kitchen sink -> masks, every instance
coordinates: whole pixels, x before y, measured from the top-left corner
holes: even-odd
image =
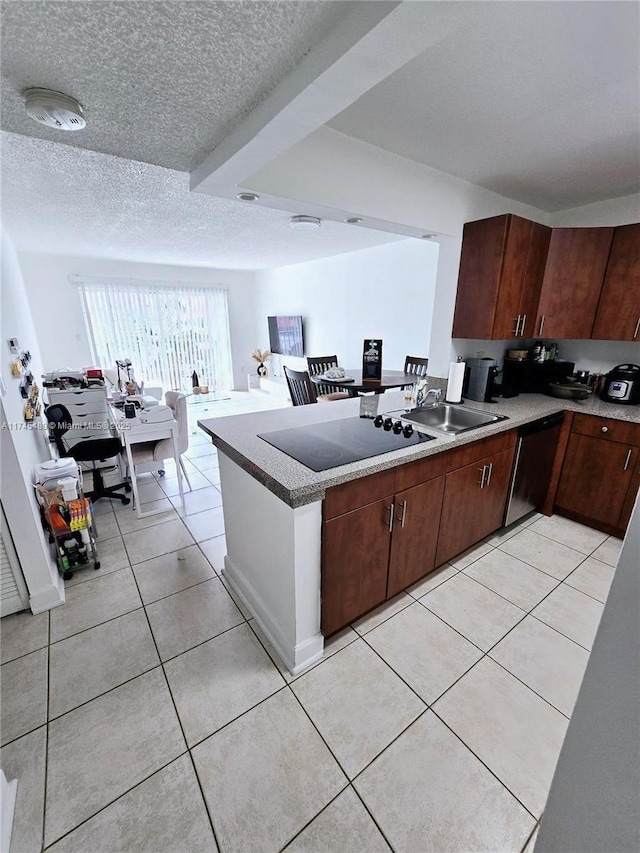
[[[465,405],[450,405],[445,403],[431,407],[414,409],[402,415],[402,419],[447,434],[457,434],[509,419],[505,416],[499,416],[470,408]]]

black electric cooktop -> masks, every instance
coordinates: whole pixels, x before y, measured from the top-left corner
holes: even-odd
[[[376,419],[356,417],[276,431],[257,436],[316,472],[372,457],[434,439],[432,436],[414,431],[407,435],[404,431],[393,432],[393,423],[389,417],[385,420],[380,416]]]

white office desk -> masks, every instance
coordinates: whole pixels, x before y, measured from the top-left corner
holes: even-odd
[[[142,512],[138,492],[137,479],[133,459],[132,446],[138,443],[151,442],[171,438],[173,449],[173,458],[175,459],[181,505],[185,511],[184,492],[177,441],[178,437],[178,424],[174,419],[158,423],[142,424],[131,424],[130,420],[125,419],[121,411],[114,408],[113,413],[115,427],[125,448],[134,497],[135,512],[138,518],[144,518],[166,510],[161,509]]]

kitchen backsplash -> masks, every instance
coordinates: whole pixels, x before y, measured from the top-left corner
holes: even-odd
[[[617,365],[625,363],[640,364],[640,343],[630,342],[586,340],[558,340],[558,358],[573,361],[578,369],[591,372],[606,373]],[[468,357],[486,357],[496,359],[501,367],[506,351],[511,348],[530,349],[534,344],[534,339],[496,341],[457,339],[452,339],[452,361],[456,360],[457,356]]]

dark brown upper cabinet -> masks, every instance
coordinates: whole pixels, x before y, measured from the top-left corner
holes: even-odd
[[[465,223],[452,337],[480,339],[502,339],[532,337],[550,236],[552,229],[511,214]]]
[[[615,227],[612,246],[591,337],[595,339],[629,341],[640,340],[640,223]]]
[[[540,295],[536,325],[533,333],[535,337],[557,339],[587,339],[591,337],[613,238],[613,228],[599,227],[595,228],[553,228],[551,237]]]

